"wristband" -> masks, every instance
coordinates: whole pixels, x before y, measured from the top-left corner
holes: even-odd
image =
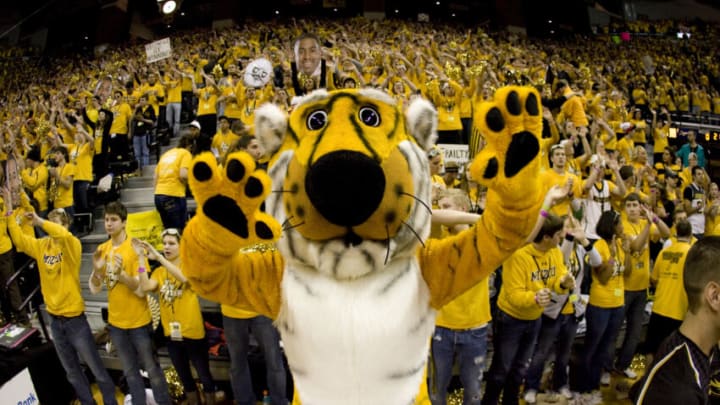
[[[570,234],[566,234],[565,236],[565,240],[570,241],[568,242],[572,242],[576,239],[575,238],[574,236]]]
[[[540,212],[540,216],[544,217],[542,218],[547,218],[549,216],[549,212],[547,210],[543,209],[541,209]]]
[[[146,268],[144,267],[139,267],[138,270],[138,274],[141,274],[146,272]]]
[[[657,223],[659,219],[657,216],[654,216],[652,220],[652,223],[657,224]]]

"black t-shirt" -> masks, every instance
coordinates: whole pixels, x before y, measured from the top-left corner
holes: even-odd
[[[634,384],[630,392],[630,396],[634,404],[641,405],[653,405],[657,404],[670,405],[705,405],[709,403],[708,393],[711,373],[710,371],[712,359],[718,357],[718,348],[715,346],[709,358],[695,344],[677,330],[664,340],[655,356],[652,366],[648,369],[644,377]]]

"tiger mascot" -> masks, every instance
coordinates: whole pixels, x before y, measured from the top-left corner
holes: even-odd
[[[428,239],[431,222],[429,165],[426,150],[433,144],[438,113],[428,101],[418,98],[409,105],[404,116],[392,97],[375,89],[315,91],[303,97],[289,116],[270,103],[256,110],[255,133],[271,159],[267,173],[257,169],[251,156],[243,152],[230,154],[221,168],[209,152],[194,158],[188,180],[199,209],[185,229],[181,249],[183,268],[193,289],[208,299],[271,317],[279,329],[296,389],[295,402],[313,405],[429,403],[424,375],[437,310],[493,272],[526,238],[536,221],[542,201],[537,180],[539,139],[542,129],[540,98],[533,88],[509,87],[497,91],[494,101],[477,105],[474,122],[488,142],[471,164],[471,175],[489,187],[486,212],[471,229],[443,240]],[[266,200],[266,212],[257,208]]]

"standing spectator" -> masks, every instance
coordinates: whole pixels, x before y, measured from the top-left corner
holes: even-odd
[[[682,323],[661,345],[645,377],[632,387],[631,396],[635,404],[644,405],[703,405],[708,403],[708,396],[711,374],[711,360],[720,355],[717,344],[720,339],[720,319],[717,300],[720,281],[720,267],[717,259],[720,255],[720,237],[709,237],[699,241],[691,247],[686,256],[683,274],[683,282],[688,301],[688,310]]]
[[[179,252],[180,234],[177,229],[171,228],[163,231],[162,236],[164,253],[162,255],[149,243],[134,238],[132,242],[136,252],[141,259],[146,256],[152,260],[160,262],[161,266],[154,270],[151,277],[145,272],[139,274],[141,287],[145,292],[156,291],[160,299],[160,316],[167,342],[168,352],[174,367],[177,371],[188,399],[188,405],[197,405],[201,404],[194,378],[189,363],[193,363],[203,387],[204,394],[202,402],[207,405],[214,404],[215,383],[210,373],[208,348],[200,305],[196,294],[190,287],[182,273]]]
[[[39,148],[33,147],[28,152],[25,159],[17,159],[18,169],[20,172],[23,188],[27,190],[31,193],[31,197],[37,201],[39,210],[38,215],[43,218],[47,213],[48,209],[47,186],[49,173],[47,165],[44,164],[41,157]]]
[[[48,170],[51,182],[49,193],[49,200],[52,201],[53,209],[61,208],[65,209],[72,218],[74,214],[74,207],[73,184],[75,173],[75,165],[69,162],[69,155],[67,149],[63,146],[58,146],[51,149],[49,153],[48,164],[50,167]]]
[[[85,304],[82,297],[79,278],[81,255],[81,242],[68,231],[71,218],[64,209],[56,209],[48,214],[48,220],[43,219],[33,212],[21,216],[17,214],[8,221],[8,229],[18,251],[25,253],[37,261],[41,290],[49,317],[54,345],[68,380],[72,385],[81,404],[86,405],[95,404],[89,383],[82,366],[80,360],[90,368],[99,386],[104,404],[115,405],[115,386],[103,364],[95,345],[95,341],[84,313]],[[39,239],[25,234],[21,229],[22,221],[31,221],[33,225],[41,228],[50,236]],[[5,200],[9,199],[9,190],[4,189]]]
[[[149,267],[147,260],[143,257],[138,257],[134,250],[125,230],[127,215],[127,209],[119,202],[113,202],[105,205],[105,229],[111,238],[99,246],[93,255],[93,271],[88,282],[92,294],[99,294],[104,284],[108,291],[108,326],[112,343],[116,348],[123,367],[123,372],[127,381],[133,405],[147,405],[145,387],[140,371],[141,367],[148,372],[153,392],[154,400],[160,405],[171,405],[167,383],[153,350],[152,337],[151,316],[147,300],[140,289],[139,274],[147,271]]]
[[[501,394],[505,405],[518,405],[518,394],[534,350],[541,324],[540,318],[545,307],[551,303],[552,291],[562,294],[574,287],[574,279],[567,271],[559,245],[564,235],[563,220],[545,211],[542,215],[547,217],[533,242],[514,252],[503,264],[503,281],[498,300],[499,311],[495,324],[493,359],[488,374],[485,393],[482,401],[483,405],[497,405]]]
[[[142,168],[149,165],[149,139],[155,123],[156,117],[153,106],[148,104],[148,96],[144,95],[140,97],[138,105],[135,110],[134,115],[132,139],[135,158],[138,162],[138,172],[141,172]]]
[[[113,117],[109,132],[109,162],[119,162],[128,160],[129,156],[129,141],[128,137],[131,121],[133,114],[131,107],[126,101],[121,91],[114,92],[115,103],[112,109]]]
[[[692,183],[687,186],[683,191],[683,206],[688,215],[688,220],[692,226],[692,233],[695,238],[700,239],[703,237],[705,230],[706,190],[708,183],[708,179],[704,169],[699,166],[692,167]]]
[[[155,205],[160,215],[165,228],[183,229],[187,218],[186,188],[188,173],[192,157],[190,149],[193,145],[192,134],[186,133],[179,139],[178,146],[164,153],[161,157],[156,168],[154,176],[154,195]]]
[[[695,130],[690,130],[687,134],[687,142],[681,146],[677,153],[677,156],[682,159],[682,163],[683,167],[689,166],[689,155],[691,152],[696,154],[698,160],[697,165],[705,169],[706,162],[706,158],[704,148],[698,144],[696,139],[697,135]]]

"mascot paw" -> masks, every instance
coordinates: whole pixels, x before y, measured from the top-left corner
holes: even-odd
[[[280,235],[281,227],[272,217],[257,210],[271,189],[271,180],[264,171],[258,170],[252,157],[244,152],[237,152],[228,156],[225,167],[218,167],[214,156],[210,153],[204,153],[194,159],[189,175],[189,183],[199,208],[196,217],[202,224],[206,237],[226,245],[244,245],[272,241]]]
[[[542,134],[542,121],[540,97],[535,89],[528,87],[509,86],[500,89],[495,93],[494,100],[480,104],[476,111],[475,125],[486,140],[486,144],[473,161],[470,170],[473,178],[501,195],[506,202],[518,201],[536,194],[538,189],[538,181],[540,138]]]

